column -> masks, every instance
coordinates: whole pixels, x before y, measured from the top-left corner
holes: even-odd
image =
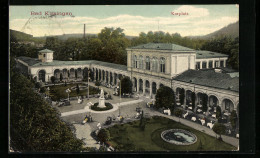
[[[211,61],[214,62],[212,64],[212,68],[215,68],[215,60]]]
[[[226,60],[224,60],[224,65],[222,66],[226,67]]]
[[[149,81],[150,85],[150,98],[152,98],[152,83],[153,82]]]
[[[200,69],[202,69],[202,60],[200,63]]]
[[[143,80],[143,95],[145,95],[145,80]]]
[[[95,69],[93,70],[94,74],[94,80],[93,81],[97,80],[96,79],[96,70]]]
[[[139,79],[137,78],[136,77],[137,81],[137,87],[136,92],[139,93]]]
[[[108,84],[110,84],[110,72],[108,72]]]
[[[206,67],[208,70],[209,66],[209,61],[207,59],[206,63]]]

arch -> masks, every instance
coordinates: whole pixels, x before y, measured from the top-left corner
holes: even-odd
[[[139,79],[139,85],[138,89],[139,87],[139,92],[143,92],[143,80],[141,79]]]
[[[95,75],[95,80],[98,81],[98,73],[99,75],[97,67],[95,73],[96,77]]]
[[[116,73],[114,73],[114,85],[117,85],[118,79],[118,74]]]
[[[209,106],[213,106],[214,107],[219,106],[219,100],[216,96],[211,94],[210,96],[209,94]]]
[[[68,71],[65,67],[62,71],[62,73],[63,79],[67,79],[68,75]]]
[[[145,93],[150,93],[150,83],[147,79],[145,82]]]
[[[106,82],[107,84],[108,82],[109,72],[107,71],[105,71],[106,77],[105,76]]]
[[[191,102],[192,104],[192,91],[188,89],[187,91],[186,89],[186,102],[188,106]]]
[[[83,70],[83,80],[88,80],[89,72],[88,73],[88,68],[85,67]]]
[[[222,104],[222,108],[223,112],[224,110],[230,112],[232,112],[234,109],[234,105],[233,101],[227,98],[226,98],[224,99],[223,99]]]
[[[134,76],[133,79],[133,84],[134,90],[136,93],[137,89],[137,80]]]
[[[105,81],[105,72],[106,71],[102,70],[102,81]]]
[[[58,81],[60,78],[60,73],[61,73],[59,69],[55,69],[54,72],[54,76]]]
[[[157,91],[156,86],[157,86],[155,82],[152,82],[152,94],[156,94]]]
[[[67,77],[74,78],[75,78],[75,70],[76,69],[72,68],[70,70],[70,75]]]
[[[113,75],[111,71],[110,74],[110,84],[113,84]]]
[[[40,70],[38,73],[38,77],[39,81],[45,82],[46,72],[44,69]]]
[[[77,76],[78,78],[82,78],[83,77],[82,73],[82,69],[81,68],[77,68]]]
[[[98,71],[98,78],[99,82],[101,79],[101,75],[102,73],[100,68]]]

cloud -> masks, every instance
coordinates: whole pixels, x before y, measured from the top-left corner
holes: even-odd
[[[188,5],[185,5],[181,6],[177,9],[172,11],[175,13],[187,13],[190,15],[187,17],[191,18],[194,18],[208,16],[209,14],[209,13],[208,9],[203,8],[199,8],[192,6]]]
[[[83,33],[83,24],[86,24],[86,29],[87,33],[99,33],[102,28],[107,27],[120,27],[126,31],[124,31],[126,35],[139,35],[140,32],[158,31],[158,26],[161,31],[172,33],[179,32],[182,36],[195,35],[201,35],[210,33],[231,23],[238,21],[238,17],[226,16],[221,17],[217,18],[213,17],[210,17],[208,9],[184,5],[173,11],[178,12],[188,12],[190,15],[182,16],[176,16],[172,15],[167,17],[154,17],[136,16],[127,14],[123,14],[106,18],[84,17],[63,17],[59,16],[51,18],[43,19],[45,18],[40,19],[36,17],[32,18],[28,21],[28,19],[14,19],[10,21],[10,28],[15,30],[22,31],[37,36],[52,35],[78,33]]]

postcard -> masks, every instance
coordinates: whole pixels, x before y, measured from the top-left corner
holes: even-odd
[[[51,5],[17,6],[11,4],[9,9],[10,47],[10,64],[9,153],[38,152],[130,152],[128,153],[147,152],[195,152],[222,151],[235,152],[239,151],[239,4],[226,4],[224,5]]]

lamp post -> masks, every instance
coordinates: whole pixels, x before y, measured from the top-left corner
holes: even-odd
[[[89,101],[89,83],[90,75],[89,77],[90,72],[90,68],[88,71],[88,95],[87,93],[88,98],[87,98]]]

